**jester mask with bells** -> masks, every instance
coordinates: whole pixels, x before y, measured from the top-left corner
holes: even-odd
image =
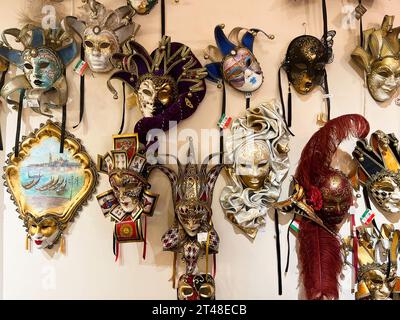
[[[351,114],[338,117],[329,121],[318,131],[314,134],[303,149],[295,176],[296,183],[294,193],[290,199],[276,204],[284,212],[290,211],[303,217],[300,223],[298,238],[299,242],[299,257],[302,281],[305,289],[305,295],[307,299],[317,300],[322,299],[337,299],[339,295],[338,288],[338,279],[342,266],[342,262],[340,250],[340,242],[337,235],[338,228],[346,216],[353,203],[352,186],[348,177],[341,171],[333,168],[331,164],[339,144],[351,135],[357,138],[365,138],[369,132],[369,125],[366,119],[359,115]]]
[[[45,29],[31,25],[27,25],[20,30],[15,28],[4,30],[3,35],[4,42],[0,48],[0,57],[5,59],[22,70],[24,74],[15,76],[7,82],[1,90],[1,94],[7,101],[15,107],[19,104],[21,92],[25,92],[25,98],[28,105],[35,111],[45,115],[50,116],[50,108],[60,107],[66,104],[68,95],[67,84],[65,76],[65,66],[69,64],[75,57],[77,53],[77,48],[73,38],[61,29]],[[23,50],[15,49],[11,47],[7,40],[7,36],[14,37],[16,42],[22,44]]]
[[[215,295],[215,288],[212,276],[208,274],[208,255],[218,253],[219,237],[213,226],[211,206],[214,186],[217,178],[224,165],[220,164],[213,167],[207,171],[208,163],[214,155],[210,155],[199,168],[194,162],[194,154],[192,142],[191,140],[187,164],[182,165],[177,158],[178,166],[178,174],[164,165],[158,164],[154,166],[166,174],[170,181],[172,188],[172,195],[175,214],[175,220],[173,224],[162,237],[162,246],[165,251],[171,251],[177,254],[181,254],[186,266],[186,271],[184,275],[180,277],[177,290],[178,292],[178,299],[185,300],[214,299]],[[205,274],[199,273],[198,268],[198,259],[205,254],[206,257],[206,270]],[[173,277],[175,281],[175,273]]]
[[[158,196],[149,192],[150,186],[147,180],[149,174],[147,161],[145,155],[140,152],[138,138],[136,134],[131,135],[117,135],[113,136],[114,144],[114,149],[109,153],[104,156],[98,156],[98,170],[108,175],[111,189],[97,196],[98,201],[102,211],[105,216],[110,216],[115,223],[114,234],[114,253],[117,260],[119,255],[119,242],[144,242],[144,258],[146,241],[142,228],[142,219],[146,224],[146,216],[152,216],[154,211]]]
[[[117,92],[111,84],[111,80],[116,79],[128,84],[137,96],[137,104],[143,114],[143,118],[137,122],[134,132],[138,133],[140,142],[145,143],[147,133],[152,129],[161,129],[165,131],[169,129],[170,124],[177,123],[193,114],[205,96],[206,88],[204,79],[208,73],[188,47],[182,43],[171,42],[171,37],[165,36],[161,40],[158,47],[150,54],[139,44],[134,41],[129,41],[126,46],[129,52],[125,54],[115,54],[112,59],[118,71],[112,75],[108,82],[109,89],[114,94],[114,98],[118,98]]]
[[[121,47],[129,38],[135,34],[135,29],[139,27],[132,21],[135,11],[132,7],[127,5],[120,7],[114,11],[106,9],[104,5],[94,0],[86,0],[83,7],[85,14],[79,19],[75,17],[69,16],[65,18],[66,24],[75,31],[82,40],[85,52],[85,59],[88,64],[90,69],[94,72],[107,72],[113,69],[113,67],[110,60],[113,54],[121,51]]]
[[[375,100],[379,102],[383,102],[392,98],[395,94],[400,85],[400,38],[399,40],[400,27],[393,28],[394,16],[386,16],[384,18],[380,29],[373,28],[363,31],[364,42],[363,47],[358,46],[352,53],[351,57],[356,63],[360,67],[366,72],[367,85],[370,93]]]
[[[321,40],[313,36],[309,35],[303,35],[292,40],[288,47],[284,62],[282,64],[283,69],[286,71],[290,84],[294,87],[297,92],[301,94],[306,94],[312,91],[317,86],[323,86],[325,73],[326,73],[325,66],[333,61],[333,52],[332,48],[333,44],[333,38],[337,32],[333,31],[330,31],[327,33],[326,40],[324,36]]]
[[[363,226],[357,227],[357,257],[358,261],[357,280],[357,289],[355,296],[357,300],[400,300],[400,276],[398,268],[400,231],[390,224],[383,224],[378,234],[377,230]],[[349,237],[344,239],[343,244],[343,248],[347,257],[349,252],[354,252],[353,238]]]
[[[260,31],[270,39],[274,39],[274,35],[269,35],[258,29],[251,29],[249,30],[239,27],[234,28],[227,37],[223,31],[224,25],[216,25],[214,32],[217,47],[210,45],[206,50],[205,58],[209,58],[212,62],[206,66],[208,73],[208,78],[212,81],[219,83],[224,80],[235,89],[245,93],[250,93],[255,91],[263,84],[263,73],[260,65],[253,53],[253,45],[255,37]]]
[[[148,14],[154,7],[158,2],[158,0],[128,0],[128,3],[135,9],[136,13],[140,14],[141,15]]]
[[[394,134],[386,134],[379,130],[371,134],[370,142],[363,140],[358,141],[355,149],[353,153],[354,158],[358,161],[358,178],[362,185],[367,188],[369,197],[372,199],[376,207],[383,212],[391,214],[400,212],[400,155],[398,141]]]
[[[236,119],[231,128],[231,136],[227,138],[226,144],[227,154],[224,162],[229,165],[228,170],[232,183],[224,188],[220,197],[220,202],[229,220],[251,238],[255,238],[258,229],[264,226],[268,207],[279,198],[282,183],[286,176],[289,169],[288,147],[289,137],[284,121],[279,112],[279,106],[274,100],[246,110],[245,116]]]
[[[46,124],[24,138],[20,145],[19,158],[14,153],[10,153],[4,169],[4,176],[8,191],[17,208],[20,217],[24,222],[27,233],[27,247],[31,239],[34,246],[40,249],[51,248],[61,238],[61,250],[64,246],[63,234],[69,222],[73,220],[77,213],[91,196],[97,183],[97,172],[93,162],[78,139],[67,132],[64,141],[64,153],[59,153],[59,147],[61,136],[61,129],[59,124],[48,120]]]

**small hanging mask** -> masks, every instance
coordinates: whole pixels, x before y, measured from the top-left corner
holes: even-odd
[[[148,14],[154,7],[158,2],[158,0],[128,0],[128,3],[135,9],[136,13],[140,14],[141,15]]]
[[[286,176],[289,169],[288,148],[289,137],[284,121],[279,112],[279,105],[273,101],[246,110],[246,115],[235,120],[231,129],[231,134],[226,141],[227,154],[224,162],[230,165],[228,172],[234,183],[225,187],[220,197],[220,202],[228,219],[243,231],[251,238],[255,238],[259,228],[264,226],[268,207],[279,198],[282,183]]]
[[[332,51],[333,39],[336,33],[335,31],[329,31],[327,35],[327,39],[320,40],[313,36],[307,35],[300,36],[291,41],[287,50],[286,56],[282,66],[287,73],[289,81],[298,93],[302,94],[306,94],[312,91],[317,86],[322,86],[324,77],[326,72],[325,65],[331,63],[333,60],[333,55]]]
[[[131,37],[135,34],[135,29],[140,27],[131,20],[136,11],[130,6],[123,6],[113,11],[106,9],[105,6],[97,1],[89,0],[84,5],[85,14],[80,21],[75,17],[70,16],[65,19],[67,25],[81,37],[85,52],[85,59],[90,68],[93,72],[107,72],[113,69],[113,67],[110,60],[114,54],[121,51],[121,46]]]
[[[400,213],[400,154],[398,150],[398,140],[394,134],[386,134],[379,130],[372,134],[369,143],[365,140],[359,140],[353,154],[359,165],[358,177],[362,185],[366,187],[369,195],[378,209],[385,213]]]
[[[126,46],[129,52],[125,54],[114,54],[112,61],[115,67],[120,70],[112,75],[108,82],[108,87],[117,100],[118,94],[111,84],[111,80],[116,79],[128,84],[137,97],[136,102],[144,117],[135,125],[135,130],[139,135],[140,142],[145,143],[147,134],[152,129],[168,130],[170,123],[177,123],[193,114],[204,97],[206,92],[206,88],[204,79],[207,74],[206,70],[188,47],[180,43],[172,42],[170,37],[164,36],[161,40],[158,47],[150,54],[138,43],[134,41],[129,41]]]
[[[153,194],[149,191],[150,186],[147,181],[149,173],[147,161],[144,155],[139,152],[139,145],[137,133],[132,135],[117,135],[113,136],[115,149],[103,156],[98,156],[98,170],[108,175],[111,189],[97,196],[98,201],[102,211],[105,216],[110,216],[115,223],[114,234],[114,253],[118,259],[118,247],[120,242],[132,242],[145,241],[142,229],[142,219],[144,215],[149,216],[153,215],[158,196]]]
[[[215,40],[218,47],[212,46],[208,46],[205,56],[213,62],[205,66],[209,73],[208,78],[212,81],[216,82],[225,81],[235,89],[245,93],[250,93],[259,89],[263,82],[263,73],[260,65],[253,53],[253,45],[255,37],[258,32],[262,32],[270,39],[274,39],[274,36],[265,34],[263,31],[256,29],[249,30],[238,27],[232,30],[227,38],[223,30],[224,25],[219,25],[214,28]],[[239,38],[242,31],[246,32]]]
[[[183,274],[180,278],[178,282],[177,295],[178,300],[187,300],[191,301],[206,300],[215,300],[215,282],[212,276],[208,274],[195,274],[197,275],[189,274]]]
[[[400,27],[393,28],[394,16],[386,16],[384,18],[380,29],[368,29],[363,32],[364,43],[363,47],[358,46],[351,55],[354,62],[366,72],[367,76],[367,85],[370,93],[375,100],[379,102],[383,102],[389,100],[396,94],[397,90],[400,86],[400,41],[399,39]]]
[[[33,132],[20,143],[21,152],[18,158],[12,152],[8,156],[7,165],[5,169],[5,178],[8,190],[12,195],[12,199],[18,208],[19,216],[24,222],[28,237],[37,249],[51,248],[60,239],[69,222],[73,220],[77,213],[91,196],[97,183],[97,174],[95,166],[78,139],[66,132],[64,143],[66,152],[59,154],[59,146],[61,138],[61,130],[60,125],[49,121]]]

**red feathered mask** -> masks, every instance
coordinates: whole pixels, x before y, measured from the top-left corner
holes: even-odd
[[[352,190],[350,182],[344,174],[330,167],[332,159],[340,143],[351,136],[358,138],[365,138],[369,132],[369,124],[365,118],[360,115],[353,114],[342,116],[331,120],[322,128],[313,135],[303,150],[295,177],[298,182],[304,189],[307,195],[307,201],[328,228],[335,232],[337,228],[347,213],[352,203]],[[338,299],[338,277],[342,267],[342,262],[340,252],[340,243],[338,239],[326,230],[312,221],[303,218],[300,225],[299,242],[299,248],[302,278],[307,299]]]

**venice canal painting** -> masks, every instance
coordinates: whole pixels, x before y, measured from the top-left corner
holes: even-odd
[[[60,141],[53,137],[49,137],[42,140],[39,144],[32,148],[28,157],[21,163],[20,172],[20,177],[21,189],[26,199],[26,202],[35,210],[40,211],[65,205],[78,194],[84,185],[84,172],[79,162],[73,159],[71,154],[65,149],[63,154],[59,153],[59,147]]]

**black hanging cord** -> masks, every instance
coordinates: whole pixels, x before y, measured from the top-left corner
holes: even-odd
[[[125,84],[124,82],[122,83],[123,89],[123,95],[122,112],[122,118],[119,133],[117,134],[121,134],[124,128],[125,119],[126,105],[126,91]]]
[[[165,12],[165,0],[161,0],[161,32],[162,38],[165,34],[165,23],[166,25],[165,19],[166,21]]]
[[[360,28],[360,45],[363,49],[364,44],[363,29],[362,15],[360,15],[360,20],[359,18],[360,22],[359,24]],[[359,0],[359,4],[361,7],[362,3],[362,0]]]
[[[73,126],[74,129],[78,127],[82,120],[84,112],[85,96],[85,76],[83,73],[80,78],[80,108],[79,121],[77,125]],[[84,47],[82,42],[80,52],[80,57],[81,61],[84,61],[85,57],[84,52]]]
[[[291,127],[292,123],[292,99],[291,86],[289,82],[288,95],[288,127]]]
[[[296,214],[294,214],[293,219],[291,221],[287,230],[287,236],[286,234],[287,240],[287,258],[285,270],[285,273],[287,273],[289,268],[290,254],[290,227],[291,225],[294,221],[296,217]]]
[[[64,148],[65,134],[66,126],[67,110],[66,105],[65,103],[62,107],[62,120],[61,131],[60,148],[60,153],[62,153],[64,152]]]
[[[5,79],[6,75],[8,71],[8,67],[10,66],[7,66],[6,70],[2,73],[0,81],[0,91],[3,86],[5,81]],[[1,124],[0,127],[0,151],[4,150],[3,149],[3,142],[1,132]]]
[[[223,93],[222,98],[221,115],[221,119],[224,114],[226,115],[226,90],[224,81],[222,81],[222,89]],[[224,143],[224,139],[223,128],[220,128],[220,157],[219,161],[221,165],[223,162]]]
[[[292,136],[295,136],[291,131],[289,127],[290,127],[286,119],[286,115],[285,104],[283,100],[283,93],[281,81],[281,71],[282,67],[280,67],[278,71],[278,84],[280,97],[282,108],[282,113],[283,119],[285,123],[287,129]],[[291,96],[290,99],[290,106],[289,106],[291,109]],[[292,113],[290,109],[290,111],[290,116]],[[289,102],[289,97],[288,100]],[[289,85],[290,87],[290,84]]]
[[[281,254],[280,245],[279,226],[279,218],[278,211],[279,210],[275,209],[275,223],[276,243],[277,258],[278,278],[278,294],[281,295],[282,295],[282,284],[281,265]]]
[[[324,84],[325,98],[326,102],[327,112],[327,118],[328,122],[330,120],[331,108],[331,103],[329,95],[330,94],[329,92],[328,79],[326,70],[325,69],[324,76],[324,80],[323,78]]]
[[[15,153],[15,157],[18,157],[19,155],[19,141],[21,125],[22,113],[23,106],[23,102],[25,95],[25,89],[22,89],[20,92],[19,102],[18,107],[17,124],[15,140],[15,144],[14,149]]]
[[[250,107],[251,102],[251,98],[252,97],[248,96],[246,98],[246,109],[249,109]]]
[[[328,33],[328,30],[327,15],[326,0],[322,0],[323,19],[324,27],[323,25],[324,29],[324,37],[325,39]]]

